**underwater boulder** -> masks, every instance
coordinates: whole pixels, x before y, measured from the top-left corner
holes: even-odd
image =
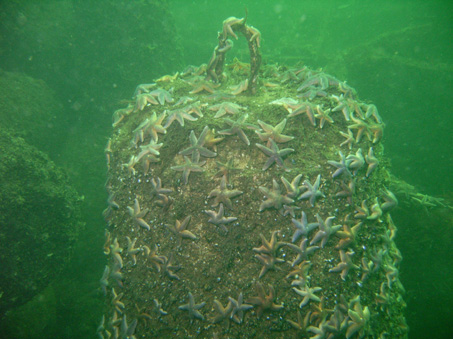
[[[73,252],[73,246],[82,227],[80,208],[81,199],[70,185],[66,176],[46,155],[28,144],[21,138],[0,130],[0,242],[1,246],[0,257],[0,317],[9,309],[23,304],[30,300],[47,286],[68,262]]]

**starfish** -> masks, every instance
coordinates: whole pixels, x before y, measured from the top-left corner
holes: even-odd
[[[382,216],[383,212],[379,203],[379,201],[377,197],[375,198],[375,202],[371,207],[371,212],[369,216],[368,215],[367,220],[377,220],[381,223],[380,218]]]
[[[224,129],[226,130],[219,131],[219,134],[224,135],[232,135],[237,134],[242,141],[248,146],[250,145],[250,142],[247,137],[243,130],[244,128],[253,129],[255,130],[259,128],[258,127],[252,124],[245,123],[246,119],[248,118],[248,114],[244,114],[236,121],[226,118],[223,120],[231,127],[228,129]]]
[[[128,115],[134,111],[134,105],[130,104],[127,104],[129,105],[125,108],[119,109],[114,112],[112,118],[113,122],[112,123],[112,127],[115,128],[116,128],[123,119]]]
[[[248,78],[246,79],[235,86],[231,86],[230,89],[232,90],[230,94],[237,95],[243,92],[247,91],[248,87]]]
[[[199,76],[205,72],[207,64],[202,64],[202,65],[198,67],[193,65],[189,65],[185,68],[181,74],[181,77],[187,77],[192,75]]]
[[[289,319],[286,319],[287,322],[295,329],[299,331],[303,331],[306,327],[307,328],[308,323],[308,319],[304,320],[299,310],[297,310],[297,322]]]
[[[352,205],[352,198],[355,193],[355,187],[356,183],[354,179],[351,179],[347,185],[346,184],[343,180],[340,184],[342,188],[342,191],[337,192],[335,196],[338,197],[343,198],[347,198],[348,203],[351,205]]]
[[[350,110],[350,116],[352,120],[357,119],[356,114],[359,118],[364,120],[365,118],[364,114],[362,110],[363,103],[358,101],[351,98],[347,98],[346,100],[347,100]]]
[[[389,264],[385,264],[383,267],[386,273],[387,282],[390,289],[393,282],[398,282],[398,278],[399,272],[397,268],[391,263],[387,263]]]
[[[305,185],[308,190],[304,193],[298,198],[299,200],[304,199],[309,199],[311,205],[314,207],[315,202],[317,198],[321,197],[325,197],[325,195],[319,190],[321,175],[319,174],[314,184],[312,186],[306,179],[303,184]]]
[[[299,186],[299,184],[302,178],[302,174],[298,174],[290,183],[286,178],[282,176],[281,179],[286,189],[287,193],[286,195],[291,198],[296,198],[300,193],[300,188],[303,186]]]
[[[371,139],[371,133],[369,125],[363,120],[358,118],[352,117],[352,119],[355,123],[351,125],[348,126],[348,129],[357,129],[356,142],[359,143],[364,133],[370,141]]]
[[[325,322],[326,319],[328,315],[334,312],[335,311],[331,309],[327,309],[325,305],[325,298],[324,296],[321,297],[321,301],[318,305],[314,304],[311,305],[314,309],[311,314],[310,317],[310,322],[313,323],[317,321]]]
[[[230,158],[224,163],[219,162],[221,161],[216,161],[217,166],[219,170],[217,172],[214,176],[218,176],[220,173],[222,176],[226,176],[227,180],[229,179],[229,176],[231,172],[238,171],[241,169],[239,168],[234,167],[234,158]]]
[[[369,310],[367,306],[363,308],[360,302],[360,295],[355,300],[354,308],[348,310],[348,314],[350,319],[352,319],[348,321],[348,327],[346,333],[346,338],[351,338],[354,334],[358,333],[357,337],[361,338],[365,336],[368,332],[370,324],[371,315]]]
[[[161,179],[158,176],[156,179],[152,178],[151,181],[152,188],[151,191],[151,198],[157,198],[156,202],[157,202],[158,205],[162,207],[167,205],[170,201],[170,197],[169,199],[166,195],[174,191],[171,189],[167,189],[162,187]]]
[[[185,105],[189,103],[194,101],[194,98],[187,96],[182,96],[173,106]]]
[[[203,81],[199,82],[197,82],[193,84],[194,87],[192,91],[188,92],[191,94],[195,94],[203,92],[207,92],[212,94],[215,92],[215,88],[216,88],[220,86],[220,84],[217,85],[209,82]]]
[[[168,315],[168,311],[167,313],[164,309],[163,311],[162,304],[157,300],[159,299],[155,299],[153,300],[154,308],[153,306],[154,313],[155,313],[159,316],[163,316]]]
[[[216,135],[216,130],[214,129],[209,129],[207,133],[205,139],[205,145],[206,147],[214,149],[214,151],[217,151],[217,144],[224,140],[224,138],[216,138],[215,133]]]
[[[243,296],[242,291],[239,295],[237,300],[233,299],[234,298],[228,297],[228,298],[231,303],[233,307],[230,318],[234,321],[239,324],[242,323],[243,319],[243,313],[248,310],[252,308],[253,308],[253,306],[248,304],[243,303]]]
[[[154,105],[158,105],[159,104],[157,100],[151,95],[147,93],[145,93],[137,95],[136,100],[134,111],[142,111],[147,104],[149,103]]]
[[[315,335],[310,337],[310,338],[315,339],[330,338],[332,334],[331,327],[328,323],[325,318],[321,320],[317,326],[313,326],[313,325],[307,327],[306,330],[315,334]]]
[[[315,118],[319,119],[320,121],[320,128],[322,129],[324,125],[325,122],[332,123],[330,124],[334,123],[334,120],[329,116],[330,110],[330,109],[324,111],[320,105],[316,105],[316,112],[318,112],[314,114]]]
[[[372,115],[376,121],[376,123],[381,124],[382,124],[382,119],[379,114],[377,108],[374,104],[368,104],[370,105],[365,105],[366,107],[366,111],[365,116],[368,120]]]
[[[372,271],[378,271],[382,264],[384,260],[384,257],[387,255],[388,251],[389,250],[381,248],[378,250],[374,249],[373,253],[370,256],[371,259],[374,265],[374,270]]]
[[[119,330],[118,325],[121,323],[121,319],[118,318],[118,312],[114,311],[112,316],[109,320],[107,326],[112,328],[116,327],[118,329],[114,329],[115,332],[118,332]],[[111,334],[110,335],[111,337]]]
[[[295,249],[298,254],[297,254],[296,258],[291,264],[292,268],[293,267],[297,265],[302,262],[307,261],[309,255],[313,253],[318,249],[319,249],[319,246],[313,246],[307,247],[308,245],[308,239],[304,236],[301,241],[300,245],[298,247],[294,245],[291,244],[291,248]]]
[[[280,271],[280,268],[275,266],[275,264],[279,263],[283,263],[286,261],[285,260],[278,258],[265,254],[258,254],[254,256],[263,264],[263,265],[258,278],[259,279],[267,273],[267,271],[275,269],[279,269]]]
[[[293,204],[294,200],[287,196],[281,194],[280,186],[274,178],[273,181],[273,186],[271,190],[265,187],[260,186],[259,189],[265,196],[266,200],[261,203],[259,210],[261,212],[266,209],[270,208],[274,208],[278,210],[282,213],[282,209],[284,205]]]
[[[191,292],[188,293],[189,300],[187,304],[177,307],[181,310],[188,311],[191,321],[196,318],[197,319],[204,320],[204,316],[198,311],[207,304],[204,302],[197,304],[195,303],[194,298]]]
[[[209,95],[205,98],[211,101],[219,101],[228,100],[232,100],[236,97],[233,94],[220,91],[217,91],[212,94]]]
[[[259,234],[262,241],[262,245],[261,246],[257,248],[253,248],[253,252],[254,251],[261,254],[265,254],[274,257],[276,257],[278,253],[277,253],[281,246],[287,245],[286,243],[277,241],[277,235],[280,231],[274,231],[271,236],[271,240],[267,241],[263,234]]]
[[[101,278],[99,281],[100,285],[101,285],[101,289],[105,297],[106,295],[107,297],[107,288],[109,285],[109,281],[108,281],[110,274],[110,267],[107,265],[106,265]]]
[[[363,257],[362,258],[362,268],[361,266],[362,275],[360,281],[362,284],[367,280],[370,274],[374,272],[374,265],[373,261],[369,260],[368,262],[367,258]]]
[[[216,116],[215,114],[214,118],[218,118],[224,116],[225,114],[229,114],[233,115],[239,113],[239,110],[243,110],[246,109],[246,108],[234,103],[226,101],[223,102],[212,106],[208,108],[209,110],[213,111],[217,111]]]
[[[173,271],[178,271],[181,267],[178,265],[176,265],[172,264],[173,257],[173,253],[172,252],[169,258],[168,258],[165,256],[160,257],[163,259],[163,268],[166,275],[171,279],[180,280],[179,276]]]
[[[354,175],[356,175],[359,169],[365,164],[365,160],[363,156],[362,150],[363,149],[359,148],[355,155],[351,154],[346,157],[346,159],[349,163],[348,164],[349,168],[353,170]]]
[[[205,126],[198,139],[197,139],[193,130],[190,133],[189,139],[191,146],[179,152],[180,155],[186,156],[191,155],[192,158],[201,156],[206,157],[214,157],[218,154],[211,151],[204,147],[203,146],[205,142],[206,137],[209,131],[208,126]]]
[[[303,82],[297,89],[297,93],[305,90],[310,87],[314,86],[318,86],[320,88],[324,90],[328,88],[329,86],[328,79],[325,73],[319,72],[311,72],[307,74],[309,76]]]
[[[299,305],[299,308],[301,308],[308,304],[310,300],[317,301],[315,302],[319,302],[322,300],[317,296],[314,294],[322,290],[322,288],[320,287],[314,287],[312,288],[307,285],[302,289],[300,289],[293,287],[293,290],[299,295],[303,297],[303,298]]]
[[[316,121],[314,116],[314,112],[313,112],[315,107],[312,103],[308,102],[303,102],[296,108],[295,108],[293,112],[288,115],[288,117],[292,117],[305,113],[313,126],[316,126]]]
[[[342,226],[340,225],[332,225],[332,222],[335,217],[330,217],[326,218],[325,223],[322,219],[319,214],[316,214],[319,226],[319,230],[315,235],[311,241],[310,244],[315,244],[320,241],[321,241],[321,248],[323,248],[329,239],[331,235],[335,234]]]
[[[214,302],[214,307],[217,314],[215,317],[212,321],[215,324],[226,320],[227,321],[233,309],[233,305],[230,300],[225,308],[221,302],[215,299]]]
[[[338,103],[338,105],[332,109],[332,113],[333,112],[341,111],[343,114],[346,121],[350,121],[351,113],[350,108],[346,99],[345,99],[343,94],[342,94],[339,96],[332,95],[332,99],[333,97]]]
[[[339,91],[343,93],[345,97],[351,99],[357,95],[356,90],[347,84],[346,81],[342,81],[344,82],[339,82],[338,86],[337,86]]]
[[[362,225],[362,222],[360,222],[351,228],[346,222],[343,226],[343,231],[339,231],[335,234],[341,238],[339,244],[334,248],[339,249],[344,249],[350,247],[354,247],[356,244],[357,235]]]
[[[154,81],[159,82],[172,82],[176,80],[180,74],[178,73],[180,72],[177,72],[173,75],[165,75],[159,78],[154,80]]]
[[[306,237],[310,231],[319,226],[319,223],[308,223],[308,220],[306,215],[304,211],[302,211],[302,215],[300,221],[297,220],[293,218],[292,221],[296,229],[296,230],[293,235],[292,240],[293,244],[295,242],[302,236]]]
[[[160,105],[164,105],[166,102],[171,103],[175,100],[171,97],[171,95],[168,91],[159,88],[150,92],[149,94],[157,98],[160,104]]]
[[[126,314],[124,314],[121,323],[119,333],[119,338],[130,338],[134,337],[134,335],[138,320],[136,319],[135,319],[129,324],[127,324]]]
[[[346,277],[350,269],[359,269],[359,266],[355,265],[352,261],[352,257],[354,253],[355,252],[351,250],[347,252],[343,251],[345,250],[340,250],[340,254],[341,262],[335,267],[329,270],[329,272],[341,272],[341,279],[346,281]]]
[[[234,37],[237,41],[238,37],[234,32],[234,27],[232,26],[242,26],[245,24],[247,17],[239,19],[235,17],[229,17],[223,21],[223,40],[225,40],[230,36]]]
[[[152,116],[144,121],[133,131],[134,135],[133,144],[137,144],[139,140],[144,143],[144,139],[150,134],[152,140],[156,142],[158,141],[158,134],[166,134],[166,129],[162,125],[163,120],[166,116],[166,112],[164,112],[158,117],[156,113],[157,112],[153,112]]]
[[[105,326],[105,315],[102,315],[101,321],[97,328],[96,333],[99,338],[104,338],[104,333],[106,336],[107,332]],[[114,312],[115,315],[118,312]],[[109,333],[110,335],[112,334],[110,333]]]
[[[296,100],[291,98],[285,97],[270,102],[270,104],[278,105],[283,107],[291,114],[295,109],[300,108],[301,104]]]
[[[122,281],[124,277],[122,272],[121,271],[121,267],[117,264],[119,263],[115,263],[111,271],[110,278],[114,279],[118,285],[118,286],[123,287],[123,283]]]
[[[121,298],[123,297],[124,293],[117,294],[114,288],[112,288],[112,298],[111,303],[114,307],[118,313],[123,314],[123,312],[125,308],[125,306],[123,302],[121,302]]]
[[[373,141],[372,139],[373,144],[374,144],[381,140],[383,136],[384,128],[383,129],[383,124],[373,124],[368,126],[371,133],[372,135],[373,133]]]
[[[287,120],[283,119],[281,122],[274,127],[260,120],[258,120],[259,125],[260,125],[263,130],[261,131],[255,131],[258,135],[261,140],[264,141],[269,141],[267,140],[272,139],[277,143],[285,143],[295,138],[292,136],[283,135],[282,132],[286,125]]]
[[[286,171],[290,171],[285,167],[283,160],[283,157],[295,151],[293,150],[295,149],[288,148],[280,150],[277,145],[275,141],[273,139],[269,139],[267,143],[270,143],[270,148],[267,147],[263,145],[256,143],[256,145],[265,155],[269,156],[269,158],[262,168],[263,171],[267,170],[274,162],[278,165],[277,166],[283,167]]]
[[[229,64],[227,64],[227,68],[232,70],[233,73],[236,73],[240,75],[247,75],[250,71],[250,63],[242,62],[236,57],[234,57],[233,62]]]
[[[312,266],[311,262],[306,260],[304,260],[296,266],[297,265],[295,265],[291,267],[297,266],[285,277],[286,279],[291,278],[296,278],[292,281],[291,286],[300,286],[305,287],[309,279],[309,277],[308,273],[310,269]],[[306,238],[302,241],[305,242]]]
[[[383,212],[387,212],[392,209],[398,205],[398,201],[394,194],[389,190],[386,187],[385,190],[382,190],[382,194],[384,199],[384,203],[381,206],[381,208]]]
[[[210,216],[210,218],[208,222],[216,225],[217,226],[221,226],[224,231],[228,233],[228,230],[225,225],[226,224],[234,221],[238,219],[235,217],[225,217],[224,214],[224,208],[222,203],[220,203],[219,211],[218,212],[207,210],[204,212]]]
[[[103,247],[103,251],[105,255],[109,255],[110,253],[110,248],[111,236],[110,232],[106,229],[104,233],[105,239],[105,241]]]
[[[368,153],[365,157],[366,162],[368,165],[367,171],[366,173],[366,177],[370,177],[368,176],[376,169],[379,164],[379,160],[375,157],[374,152],[372,147],[370,147]]]
[[[182,108],[187,114],[191,114],[193,113],[197,115],[199,117],[203,117],[203,115],[201,109],[203,107],[207,105],[205,104],[201,104],[200,101],[197,101],[197,102],[190,104]]]
[[[332,178],[335,178],[340,176],[343,175],[349,178],[353,175],[349,172],[349,166],[351,162],[351,160],[347,160],[341,151],[337,152],[340,156],[340,160],[339,162],[331,160],[327,161],[328,164],[333,166],[337,168],[337,170],[332,174]]]
[[[149,93],[149,92],[152,88],[156,86],[156,83],[148,83],[146,84],[139,84],[136,88],[134,92],[133,98],[134,97],[143,93]]]
[[[321,97],[325,97],[327,96],[327,92],[321,89],[316,87],[310,86],[305,92],[298,95],[298,97],[307,99],[311,101],[312,100],[316,97],[318,96]]]
[[[223,176],[222,178],[219,186],[210,192],[208,199],[213,197],[215,198],[213,204],[210,206],[214,207],[217,206],[221,203],[222,203],[227,207],[232,210],[232,203],[230,199],[242,194],[244,192],[237,190],[229,190],[227,187],[226,180],[226,176]]]
[[[184,119],[191,121],[196,121],[197,119],[189,114],[183,109],[179,108],[168,112],[169,114],[168,118],[164,127],[164,128],[168,128],[175,120],[178,121],[181,126],[185,125]]]
[[[352,147],[352,145],[356,143],[352,132],[348,127],[348,133],[345,133],[341,131],[340,132],[341,135],[347,139],[341,143],[340,146],[340,147],[344,145],[348,145],[348,147],[351,151]]]
[[[246,26],[247,32],[252,35],[251,36],[249,40],[250,43],[254,41],[255,41],[258,48],[260,48],[260,44],[261,34],[259,30],[252,26]]]
[[[176,237],[177,237],[178,241],[178,247],[181,246],[182,239],[185,238],[195,240],[197,239],[195,235],[191,232],[186,229],[191,219],[191,216],[188,216],[181,222],[177,219],[174,226],[165,224]]]
[[[276,311],[281,310],[284,306],[280,304],[280,305],[274,303],[275,296],[275,292],[273,286],[269,284],[269,293],[267,296],[264,287],[260,282],[256,283],[258,296],[252,297],[246,301],[250,303],[257,307],[257,314],[259,319],[264,311]]]
[[[265,73],[270,73],[271,76],[275,78],[279,78],[281,83],[285,84],[286,83],[295,82],[293,83],[298,83],[307,77],[307,67],[304,66],[304,67],[299,70],[292,68],[285,71],[284,70],[282,74],[279,74],[281,67],[276,65],[272,66],[265,65],[268,67],[268,72]]]
[[[359,219],[367,219],[370,215],[369,209],[368,209],[366,200],[367,199],[363,200],[360,207],[358,206],[356,206],[356,213],[354,216],[354,218]]]
[[[165,261],[165,257],[157,254],[158,249],[157,244],[154,244],[153,250],[151,250],[148,246],[144,245],[143,247],[145,252],[145,256],[149,258],[149,260],[154,267],[156,268],[157,272],[161,272],[161,266]]]
[[[297,90],[299,92],[311,87],[315,86],[322,90],[325,90],[329,88],[329,86],[338,86],[339,82],[339,80],[330,75],[321,72],[312,75],[308,77]]]
[[[141,246],[137,248],[136,249],[135,244],[137,240],[137,238],[134,238],[134,240],[132,240],[127,236],[126,235],[127,245],[127,254],[131,256],[133,261],[133,265],[135,266],[137,262],[136,257],[137,253],[141,252],[143,250],[141,247]]]
[[[202,172],[205,170],[201,167],[207,162],[205,161],[199,162],[199,153],[197,157],[196,155],[191,161],[187,156],[184,156],[185,163],[181,165],[173,166],[171,168],[172,170],[181,171],[183,172],[183,183],[186,184],[188,183],[189,176],[191,172]]]
[[[149,170],[151,163],[155,163],[160,161],[160,159],[154,155],[150,154],[146,154],[142,159],[143,165],[143,169],[145,174],[147,174]]]
[[[136,171],[135,168],[134,168],[137,163],[136,157],[132,155],[128,163],[123,164],[121,165],[125,168],[127,168],[129,174],[131,175],[135,175]]]
[[[123,250],[120,246],[117,238],[115,238],[113,242],[110,246],[110,252],[113,258],[115,263],[121,268],[123,267],[123,261],[121,255],[121,254]]]
[[[134,206],[133,208],[128,206],[127,207],[128,210],[130,215],[133,219],[136,224],[150,231],[150,227],[143,218],[145,217],[149,210],[149,209],[140,210],[140,205],[137,198],[134,201]]]
[[[138,162],[143,158],[147,158],[150,156],[154,156],[154,158],[157,159],[159,158],[155,157],[155,156],[159,156],[160,154],[158,150],[162,147],[163,143],[158,144],[153,140],[151,140],[149,144],[140,146],[141,151],[140,152],[136,157],[135,161]]]

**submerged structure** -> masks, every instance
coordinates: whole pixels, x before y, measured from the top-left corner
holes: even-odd
[[[107,223],[104,251],[109,261],[99,283],[106,297],[106,309],[97,331],[100,338],[206,337],[211,338],[366,338],[405,338],[408,331],[404,316],[403,287],[398,278],[398,268],[402,258],[393,240],[397,231],[389,212],[398,204],[395,196],[388,190],[389,176],[381,142],[384,125],[375,106],[360,100],[355,90],[340,80],[319,70],[261,64],[259,31],[241,19],[231,17],[224,21],[218,44],[209,63],[198,67],[191,66],[172,76],[164,76],[153,83],[138,85],[131,104],[114,112],[114,132],[106,148],[109,176],[106,186],[109,206],[104,212]],[[250,64],[238,61],[225,65],[225,56],[240,34],[248,41],[251,58]]]

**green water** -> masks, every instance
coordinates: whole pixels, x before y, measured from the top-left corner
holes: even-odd
[[[199,65],[208,61],[217,42],[216,35],[223,20],[230,16],[242,17],[247,6],[249,24],[261,30],[263,62],[293,65],[300,61],[313,68],[321,68],[355,88],[361,99],[376,104],[386,125],[383,143],[394,174],[426,194],[453,200],[452,104],[453,78],[453,3],[449,1],[185,1],[64,1],[1,1],[0,6],[0,68],[5,71],[22,73],[45,82],[54,91],[61,108],[54,127],[63,132],[52,148],[45,150],[58,165],[66,169],[76,189],[85,196],[84,217],[87,226],[78,243],[74,260],[60,278],[29,307],[40,312],[21,311],[25,316],[17,315],[17,328],[36,326],[36,337],[93,338],[104,301],[97,291],[105,262],[102,252],[104,222],[102,216],[106,198],[103,186],[106,179],[104,148],[111,131],[111,114],[122,105],[121,100],[130,98],[137,84],[150,82],[157,77],[180,71],[188,64]],[[433,212],[417,214],[402,212],[394,218],[400,229],[397,243],[403,253],[401,280],[406,287],[407,317],[411,338],[446,338],[450,332],[449,322],[453,317],[451,310],[453,299],[452,254],[446,250],[452,243],[452,211]],[[229,57],[247,61],[248,51],[244,41],[239,40]],[[414,220],[435,230],[425,235]],[[51,319],[41,320],[40,313],[52,314]]]

